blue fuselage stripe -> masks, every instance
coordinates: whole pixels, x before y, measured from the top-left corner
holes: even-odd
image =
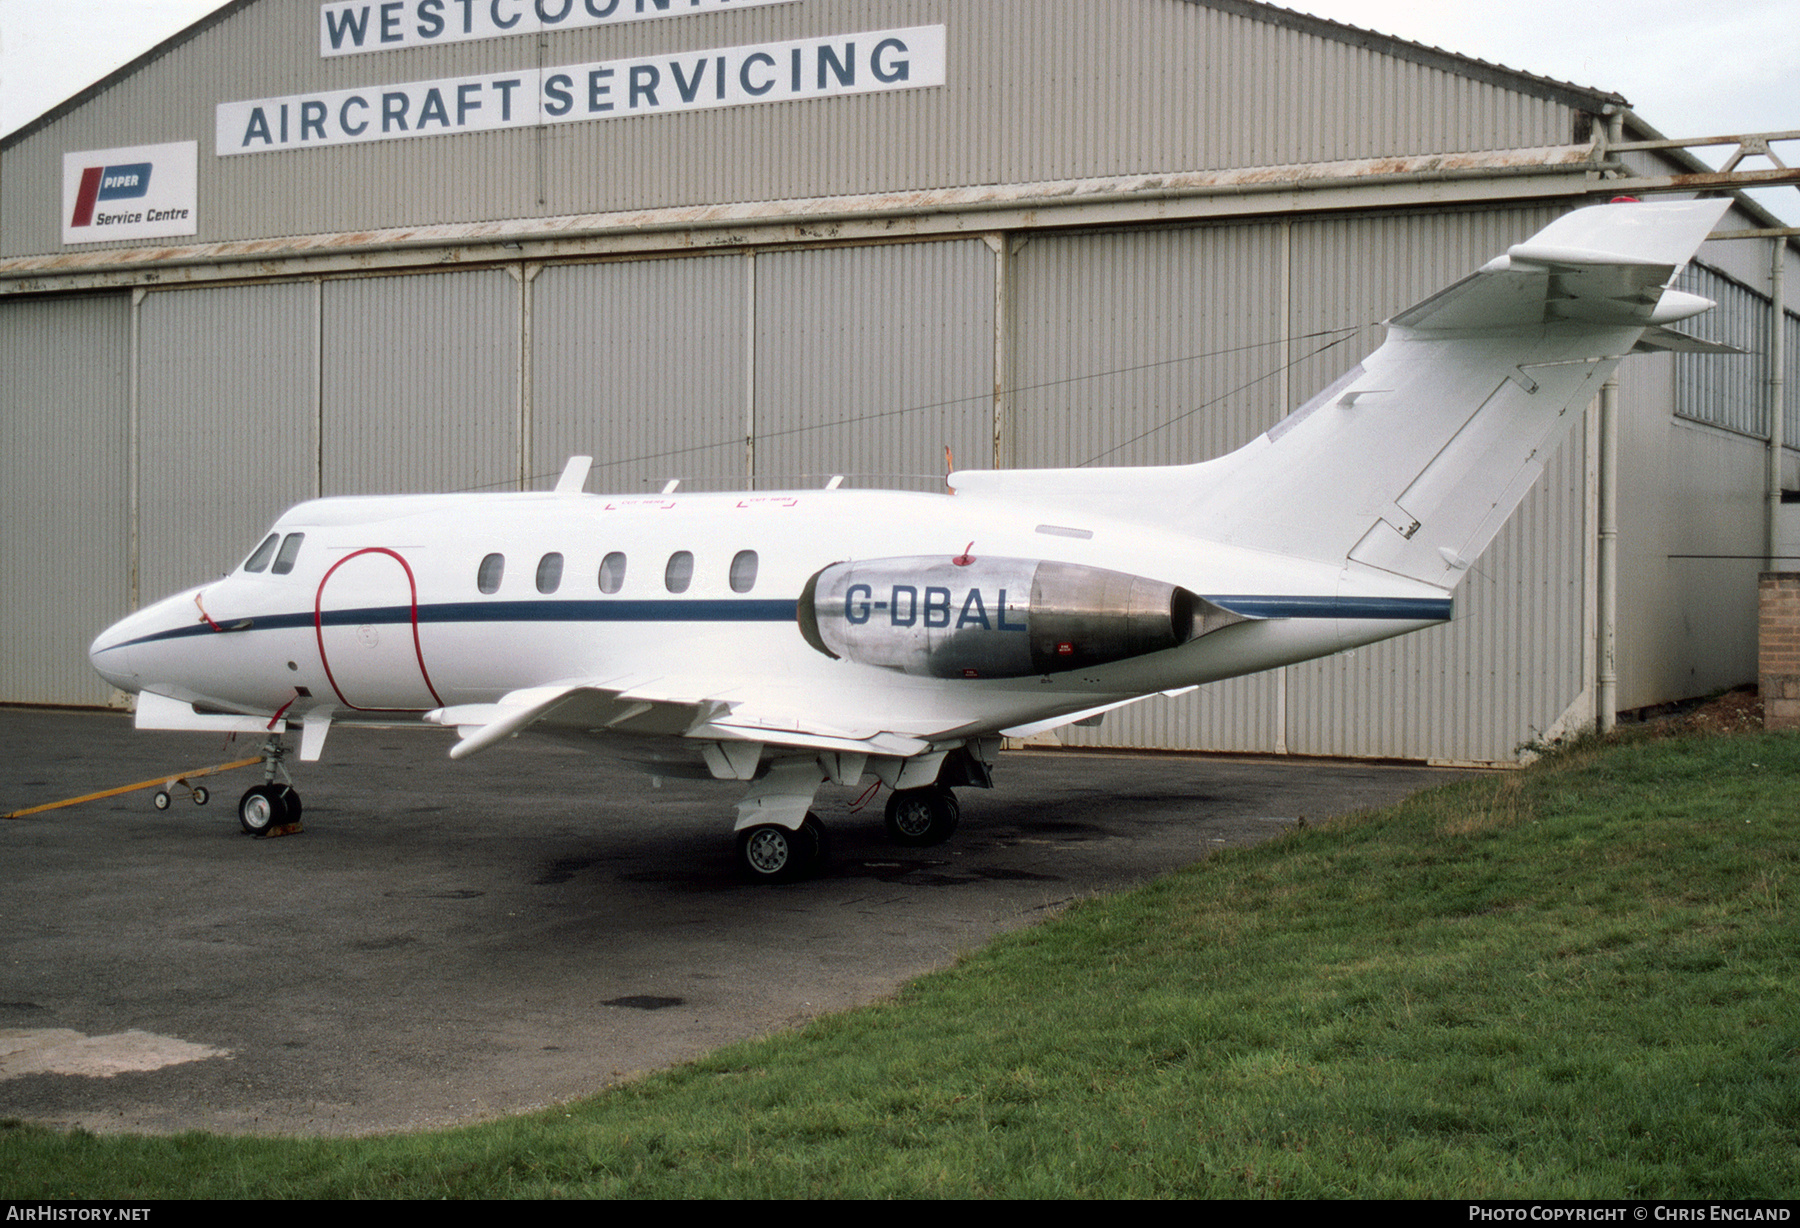
[[[420,625],[496,623],[659,623],[680,622],[753,623],[794,622],[798,603],[791,599],[644,599],[451,602],[419,606],[417,615]],[[1442,621],[1452,617],[1451,599],[1232,595],[1209,595],[1206,599],[1230,611],[1257,619],[1326,619]],[[397,605],[323,611],[322,622],[331,627],[411,623],[413,607]],[[314,627],[314,612],[302,611],[220,623],[219,633]],[[213,628],[202,621],[128,641],[137,644],[214,634]]]

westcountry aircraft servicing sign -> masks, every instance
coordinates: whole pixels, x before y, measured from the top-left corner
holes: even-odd
[[[197,141],[63,154],[62,243],[73,244],[195,234],[197,230]]]
[[[373,0],[340,0],[320,7],[319,49],[322,57],[385,51],[402,48],[691,15],[793,2],[797,0]]]
[[[877,31],[313,93],[219,104],[216,110],[217,155],[222,156],[428,136],[939,86],[946,80],[945,25]]]

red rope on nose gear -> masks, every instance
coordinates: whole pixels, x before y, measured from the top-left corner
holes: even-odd
[[[972,540],[965,546],[965,551],[960,555],[953,557],[952,561],[954,565],[961,567],[966,567],[972,564],[974,559],[970,551],[973,545]]]
[[[194,601],[202,616],[202,618],[213,632],[221,632],[224,630],[216,624],[205,610],[201,600],[201,594],[197,591],[194,596]]]
[[[853,814],[859,812],[881,786],[881,780],[876,780],[858,797],[852,803],[848,812]]]

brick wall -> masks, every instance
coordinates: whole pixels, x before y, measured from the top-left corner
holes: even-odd
[[[1759,575],[1759,691],[1763,703],[1765,727],[1769,729],[1800,729],[1800,572],[1766,572]]]

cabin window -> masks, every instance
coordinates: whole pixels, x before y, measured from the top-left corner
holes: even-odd
[[[746,593],[752,590],[756,581],[758,566],[757,552],[750,550],[739,551],[734,557],[730,565],[729,580],[731,589],[738,593]]]
[[[257,548],[244,565],[244,570],[248,572],[262,572],[267,568],[280,539],[280,534],[270,534]]]
[[[293,571],[296,558],[304,539],[304,533],[291,533],[284,538],[271,568],[271,574],[286,575]]]
[[[624,553],[615,551],[607,554],[601,563],[598,580],[600,591],[609,594],[618,593],[621,589],[625,578],[626,568],[626,557]]]
[[[491,553],[483,558],[478,569],[477,583],[479,591],[484,594],[492,594],[498,591],[504,571],[505,562],[503,554]]]
[[[671,593],[684,593],[688,589],[692,579],[694,558],[690,551],[678,551],[671,555],[665,568],[665,587]]]
[[[554,593],[560,585],[563,571],[564,559],[562,553],[552,552],[544,555],[540,560],[536,574],[536,585],[539,592],[545,594]]]

